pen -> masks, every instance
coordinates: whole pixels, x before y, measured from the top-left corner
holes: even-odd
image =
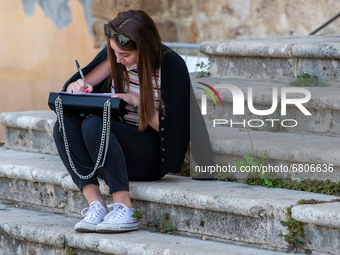
[[[77,68],[79,72],[82,79],[87,87],[88,87],[88,85],[86,81],[85,82],[85,78],[80,68],[80,66],[77,60],[75,60]],[[85,93],[88,93],[90,91],[86,90],[85,89]]]

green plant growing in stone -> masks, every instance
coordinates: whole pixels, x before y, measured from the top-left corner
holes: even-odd
[[[256,172],[250,171],[248,173],[253,176],[253,181],[248,183],[245,179],[245,182],[249,185],[257,185],[257,179],[261,179],[264,186],[271,188],[273,185],[270,179],[269,179],[263,174],[262,170],[265,165],[264,158],[264,152],[262,149],[261,154],[261,164],[259,161],[256,156],[255,150],[254,147],[250,133],[246,125],[246,129],[250,140],[253,153],[254,157],[249,154],[241,154],[246,161],[234,162],[235,166],[240,167],[245,167],[243,168],[249,167],[251,171],[254,167],[254,169],[258,170]]]
[[[251,154],[242,154],[244,159],[247,161],[234,162],[235,166],[241,167],[242,166],[245,170],[247,167],[251,170],[254,169],[258,170],[254,172],[252,171],[246,172],[249,174],[253,176],[252,181],[250,182],[244,181],[250,185],[257,185],[258,183],[258,179],[260,179],[262,185],[268,188],[272,188],[274,186],[273,185],[272,181],[265,176],[262,171],[265,164],[263,155],[264,151],[262,151],[261,154],[261,165],[259,162],[256,157],[257,156],[253,157],[249,155]]]
[[[197,74],[196,78],[205,77],[211,76],[210,75],[210,71],[209,71],[211,63],[210,64],[210,60],[208,60],[207,63],[204,63],[202,60],[201,62],[196,64],[197,68],[198,66],[200,70],[201,69],[198,73],[198,76]]]
[[[297,180],[283,179],[276,179],[274,180],[273,181],[274,187],[279,188],[290,189],[294,190],[310,192],[324,194],[331,195],[340,196],[340,182],[338,183],[332,182],[328,179],[324,181],[315,179],[315,180],[306,179],[299,182]]]
[[[282,226],[286,226],[289,233],[286,235],[281,234],[278,236],[283,237],[284,237],[286,242],[288,243],[287,252],[288,253],[289,253],[294,250],[294,253],[298,253],[298,249],[303,249],[306,255],[307,254],[311,254],[312,252],[311,250],[305,249],[302,246],[305,244],[300,240],[304,238],[304,234],[303,223],[296,220],[292,218],[292,211],[291,213],[292,206],[286,209],[286,221],[281,221]]]
[[[291,86],[300,87],[327,87],[328,85],[326,83],[317,81],[319,78],[318,77],[314,75],[313,78],[310,74],[306,73],[301,74],[303,75],[297,75],[297,77],[296,81],[290,83]]]
[[[293,180],[286,178],[269,178],[262,175],[258,173],[253,173],[253,179],[246,179],[245,182],[250,185],[260,185],[271,188],[281,188],[302,191],[331,195],[340,196],[340,182],[336,183],[331,181],[328,178],[324,181],[315,179],[315,180],[306,179],[299,182],[297,180]],[[253,157],[248,154],[242,154],[245,161],[238,162],[234,162],[236,166],[245,166],[261,166],[261,165],[255,156]],[[237,181],[237,178],[230,178],[217,175],[215,180],[224,181]],[[251,142],[251,146],[253,151],[253,155],[257,155],[255,153],[255,152],[251,136],[248,129],[247,130]],[[262,150],[261,157],[262,166],[265,165]],[[315,164],[312,164],[311,167],[314,165],[315,168]],[[239,130],[243,131],[242,129]]]
[[[305,254],[310,254],[313,252],[312,251],[308,249],[304,249],[302,246],[304,245],[303,241],[300,241],[304,238],[304,234],[303,223],[295,220],[292,216],[292,207],[294,206],[291,206],[286,209],[286,221],[281,221],[281,224],[286,227],[289,233],[287,235],[283,235],[282,233],[278,236],[283,237],[284,237],[286,242],[288,243],[287,252],[288,253],[292,252],[293,250],[296,254],[298,251],[298,249],[303,249]],[[330,201],[325,201],[313,199],[308,200],[302,199],[297,202],[297,205],[308,204],[328,203],[329,202],[340,202],[340,199],[333,199]]]
[[[72,250],[74,249],[72,248],[67,244],[66,245],[66,253],[62,254],[65,255],[77,255],[76,251]]]
[[[271,181],[273,185],[273,188],[281,188],[291,190],[303,191],[308,192],[323,194],[338,196],[340,196],[340,182],[336,183],[332,182],[328,179],[324,181],[315,179],[313,180],[307,179],[301,180],[303,181],[292,180],[288,178],[272,178]],[[265,186],[263,181],[259,178],[256,179],[256,184]],[[255,180],[249,180],[249,182],[253,182]]]
[[[286,209],[286,221],[281,221],[281,224],[286,227],[289,233],[287,235],[283,235],[282,233],[278,236],[283,237],[284,237],[286,242],[288,243],[287,252],[288,253],[292,252],[293,250],[296,254],[298,251],[298,249],[303,249],[305,254],[310,254],[313,252],[312,251],[308,249],[304,249],[302,246],[305,244],[301,241],[304,237],[304,234],[303,223],[296,220],[292,218],[292,213],[291,211],[293,206],[291,206]],[[297,202],[297,205],[310,204],[326,203],[333,202],[340,202],[339,198],[335,199],[330,200],[332,201],[325,201],[313,199],[308,200],[302,199]]]
[[[152,213],[152,218],[150,219],[144,217],[142,213],[140,213],[139,209],[135,209],[134,214],[133,212],[132,217],[138,221],[140,221],[144,220],[146,223],[146,227],[152,232],[158,232],[158,231],[163,234],[170,233],[174,230],[173,226],[170,221],[170,218],[168,213],[163,213],[161,217],[154,210]]]
[[[147,223],[146,225],[150,230],[152,232],[157,232],[158,229],[162,234],[164,234],[173,231],[173,226],[170,222],[169,214],[167,213],[163,213],[160,219],[159,216],[154,210],[152,213],[152,219],[146,219]]]
[[[139,221],[143,218],[143,214],[141,213],[140,213],[139,209],[135,209],[133,214],[131,215],[135,220]],[[132,205],[133,207],[135,206],[133,205]]]

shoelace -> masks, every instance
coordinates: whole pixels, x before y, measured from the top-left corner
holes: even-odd
[[[95,220],[96,217],[100,214],[99,209],[99,205],[98,207],[95,203],[94,205],[83,209],[81,212],[82,216],[87,216],[83,219],[85,220],[89,220],[91,221]]]
[[[119,209],[120,206],[123,206],[123,204],[119,203],[114,203],[116,204],[111,204],[106,207],[111,208],[113,208],[111,212],[104,217],[104,221],[108,221],[112,223],[114,223],[120,220],[120,219],[124,213],[124,209],[126,211],[124,208],[120,210]],[[118,215],[117,213],[118,211]]]

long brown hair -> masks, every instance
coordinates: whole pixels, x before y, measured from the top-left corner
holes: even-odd
[[[138,10],[129,10],[118,14],[116,18],[109,22],[109,24],[115,31],[124,35],[131,40],[124,45],[116,44],[120,49],[128,51],[137,50],[137,71],[139,80],[140,94],[139,127],[140,130],[145,130],[147,123],[151,122],[154,116],[155,107],[154,102],[155,97],[154,92],[154,88],[152,83],[152,79],[155,79],[161,64],[162,51],[161,49],[162,45],[158,30],[153,20],[144,11]],[[115,90],[116,93],[120,93],[124,92],[124,83],[129,85],[129,79],[126,67],[116,61],[116,57],[110,45],[110,38],[107,36],[107,50],[111,68],[111,75],[114,82]]]

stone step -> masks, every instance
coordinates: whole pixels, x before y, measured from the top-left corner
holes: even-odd
[[[150,218],[153,211],[168,214],[177,234],[184,236],[203,238],[209,240],[277,251],[285,251],[286,244],[280,233],[287,233],[280,221],[285,220],[285,211],[288,206],[295,205],[299,199],[313,199],[329,201],[337,197],[304,192],[280,189],[270,189],[233,182],[209,181],[195,181],[190,178],[168,175],[156,182],[130,182],[130,194],[133,202],[146,218]],[[0,201],[5,204],[23,206],[28,209],[39,210],[43,212],[65,214],[63,215],[80,217],[79,213],[87,204],[82,194],[77,188],[63,166],[57,155],[51,155],[10,150],[0,147]],[[340,250],[339,242],[340,232],[335,222],[339,221],[338,211],[329,211],[330,219],[318,221],[317,218],[307,224],[305,229],[308,241],[307,247],[316,252],[330,252]],[[112,203],[112,199],[105,184],[101,181],[101,190],[107,204]],[[306,210],[305,215],[311,212],[311,209]]]
[[[281,126],[280,122],[285,119],[295,119],[297,124],[295,127],[286,127],[285,132],[317,134],[318,135],[340,137],[339,113],[340,107],[340,88],[332,88],[307,88],[311,93],[312,97],[309,102],[303,104],[312,115],[306,117],[296,106],[287,106],[287,115],[278,115],[265,117],[265,119],[282,119],[279,121],[275,121],[275,129],[267,128],[269,131],[274,130]],[[8,112],[0,114],[0,123],[5,126],[5,136],[6,148],[36,152],[45,153],[57,154],[57,152],[52,135],[53,126],[56,120],[56,116],[54,112],[48,110],[46,111]],[[205,87],[196,82],[202,82],[213,86],[216,84],[229,84],[237,86],[243,91],[245,96],[248,87],[253,87],[253,98],[255,109],[269,109],[272,104],[272,92],[269,88],[278,88],[287,87],[287,83],[242,80],[236,79],[208,77],[209,78],[196,78],[193,74],[191,78],[194,88],[201,87]],[[246,104],[245,109],[245,115],[233,115],[233,99],[231,94],[228,89],[218,90],[223,104],[223,108],[219,104],[215,106],[211,98],[207,96],[207,115],[204,116],[207,124],[212,125],[214,119],[222,119],[227,121],[229,126],[231,121],[241,123],[246,119],[246,126],[249,120],[259,120],[251,123],[252,126],[261,126],[262,116],[251,114]],[[203,91],[199,89],[194,89],[196,97],[200,102]],[[294,125],[294,122],[285,122],[282,124],[286,126]],[[271,121],[264,121],[265,124],[272,125]],[[277,112],[281,112],[278,107]]]
[[[218,127],[208,126],[208,130],[214,155],[214,162],[220,166],[234,166],[234,162],[241,162],[244,153],[254,156],[254,150],[256,156],[260,163],[262,153],[265,162],[268,168],[272,166],[274,170],[271,174],[277,177],[285,177],[299,180],[308,179],[315,179],[324,180],[329,179],[335,182],[340,182],[340,159],[339,155],[340,147],[340,138],[334,137],[319,136],[306,134],[298,134],[282,132],[272,132],[256,131],[250,130],[249,133],[244,129],[243,130],[227,127]]]
[[[338,157],[340,138],[288,132],[274,132],[254,131],[250,131],[254,146],[256,157],[260,157],[263,150],[265,162],[273,166],[285,166],[292,167],[296,164],[304,164],[303,167],[308,168],[307,164],[325,164],[332,172],[328,171],[314,172],[309,171],[299,172],[290,172],[282,173],[283,176],[299,179],[303,179],[307,178],[324,180],[329,179],[339,182],[340,178],[340,162]],[[6,142],[6,148],[18,150],[22,150],[43,153],[57,154],[51,131],[56,117],[52,111],[31,111],[33,112],[11,113],[3,113],[1,116],[2,123],[7,125],[5,134]],[[245,129],[232,128],[221,125],[217,125],[216,127],[208,126],[215,159],[215,163],[233,165],[235,161],[239,162],[244,154],[253,154],[251,143],[248,134]],[[38,130],[39,126],[37,123],[44,127],[45,132]]]
[[[207,124],[212,125],[214,119],[220,119],[227,120],[230,127],[230,121],[242,123],[246,118],[246,126],[249,120],[258,120],[249,122],[251,126],[260,126],[271,125],[266,129],[276,131],[278,126],[282,126],[281,122],[286,119],[291,119],[296,120],[283,122],[283,126],[297,126],[293,127],[286,127],[284,131],[289,132],[307,133],[321,135],[340,137],[340,123],[339,119],[340,113],[340,88],[328,87],[323,88],[319,87],[303,87],[311,93],[311,99],[306,103],[302,104],[312,115],[305,115],[297,106],[288,104],[286,115],[281,115],[281,106],[276,107],[274,114],[263,116],[254,114],[249,111],[248,106],[247,91],[249,87],[252,88],[252,96],[254,108],[260,110],[267,110],[272,107],[273,97],[273,88],[277,88],[277,102],[279,103],[281,99],[281,88],[292,89],[297,89],[291,86],[286,82],[273,82],[261,80],[246,80],[226,78],[208,77],[197,78],[192,73],[191,78],[196,97],[200,103],[202,96],[205,92],[199,88],[206,88],[200,82],[207,84],[213,87],[222,84],[227,84],[236,86],[241,89],[244,95],[245,115],[233,115],[233,98],[229,89],[216,89],[222,101],[223,107],[219,102],[216,96],[214,95],[217,105],[215,105],[211,97],[207,95],[207,114],[204,116]],[[306,96],[301,93],[288,93],[286,98],[303,98]],[[279,121],[275,121],[274,129],[271,121],[265,121],[262,119],[279,119]]]
[[[53,134],[53,127],[56,120],[56,115],[53,111],[49,110],[45,110],[43,111],[36,111],[14,112],[6,112],[0,114],[0,122],[5,128],[4,136],[5,140],[5,144],[6,148],[18,150],[52,154],[57,154],[57,150],[55,144],[52,134]]]
[[[340,48],[339,44],[340,40],[340,34],[330,34],[328,35],[319,35],[292,37],[270,38],[242,39],[222,41],[208,41],[201,44],[200,51],[209,56],[211,65],[210,72],[213,76],[220,77],[254,79],[252,78],[275,79],[286,79],[291,80],[297,76],[306,73],[317,76],[323,81],[327,81],[331,86],[340,87],[340,60]]]
[[[189,255],[206,254],[247,255],[264,255],[285,254],[283,253],[260,249],[239,246],[213,241],[203,240],[173,235],[164,235],[143,230],[134,231],[125,233],[113,234],[85,233],[78,233],[73,230],[73,226],[79,219],[56,214],[38,212],[29,210],[8,207],[7,209],[1,211],[0,218],[0,236],[1,234],[0,248],[1,254],[42,254],[57,255],[65,254],[67,245],[78,254],[94,255],[95,254],[113,254],[117,255],[124,254],[174,254]]]

